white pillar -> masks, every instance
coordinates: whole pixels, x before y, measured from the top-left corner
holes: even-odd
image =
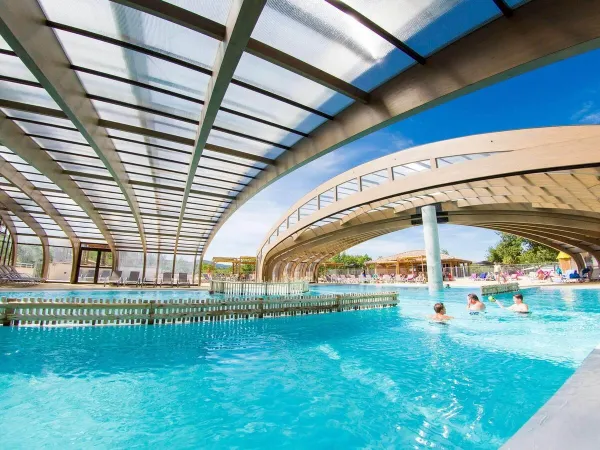
[[[422,206],[422,216],[424,232],[425,249],[427,262],[428,285],[430,293],[443,290],[443,282],[441,266],[441,259],[436,211],[435,205]]]

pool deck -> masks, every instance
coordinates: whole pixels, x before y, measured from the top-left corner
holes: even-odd
[[[0,287],[0,292],[29,291],[75,290],[128,290],[137,291],[142,290],[146,291],[177,290],[189,291],[198,290],[205,291],[209,290],[210,284],[204,283],[200,286],[196,286],[179,288],[175,286],[158,287],[150,286],[109,286],[86,284],[74,284],[49,282],[47,283],[30,286],[4,286]],[[596,281],[590,282],[570,282],[556,283],[552,282],[524,279],[518,281],[520,288],[529,288],[533,287],[546,288],[591,289],[600,289],[600,283]],[[470,287],[475,288],[479,288],[483,286],[496,284],[493,282],[480,282],[467,279],[461,279],[450,282],[443,283],[452,287],[466,288]],[[379,286],[424,288],[428,285],[421,283],[384,283]],[[319,283],[319,285],[326,286],[352,286],[352,284]]]
[[[596,449],[600,448],[600,428],[597,423],[600,416],[600,345],[586,358],[580,367],[545,405],[501,448],[505,450],[529,450],[533,449],[556,450],[568,449],[577,450]]]

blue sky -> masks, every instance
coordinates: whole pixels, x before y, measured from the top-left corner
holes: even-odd
[[[475,134],[523,128],[600,123],[600,50],[590,52],[550,65],[467,95],[399,122],[339,149],[295,171],[268,187],[244,205],[222,228],[207,251],[207,259],[216,256],[255,255],[260,244],[269,230],[291,205],[308,192],[332,177],[362,163],[403,149],[432,142]],[[440,229],[441,246],[454,255],[473,260],[484,260],[487,248],[497,242],[497,235],[492,231],[452,225],[442,225]],[[347,250],[351,253],[368,253],[372,258],[424,247],[421,227],[414,227],[377,238]]]

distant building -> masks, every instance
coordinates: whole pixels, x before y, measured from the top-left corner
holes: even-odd
[[[389,275],[394,274],[396,275],[418,273],[426,273],[427,269],[427,262],[425,250],[412,250],[385,257],[381,257],[375,260],[370,261],[364,264],[378,275]],[[443,269],[443,273],[451,273],[453,277],[462,277],[466,275],[467,271],[467,266],[473,262],[471,261],[442,253],[441,258]]]

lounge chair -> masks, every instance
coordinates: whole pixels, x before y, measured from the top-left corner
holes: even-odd
[[[406,282],[414,282],[415,280],[415,275],[413,274],[409,274],[406,279]]]
[[[157,279],[153,277],[145,277],[141,284],[145,286],[156,286],[157,284]]]
[[[93,282],[94,279],[95,269],[88,269],[82,274],[80,274],[80,280],[78,281],[85,282]]]
[[[124,282],[125,285],[139,285],[140,283],[140,272],[138,271],[131,271],[128,277]]]
[[[106,283],[106,282],[109,278],[111,274],[111,270],[109,269],[105,269],[101,271],[98,278],[98,282]]]
[[[14,281],[20,282],[34,284],[42,283],[46,281],[45,279],[39,277],[35,277],[19,273],[13,266],[5,266],[5,267],[13,277]]]
[[[172,272],[164,272],[162,275],[162,279],[160,285],[162,287],[164,285],[172,286],[174,281],[172,276]]]
[[[182,286],[190,287],[191,285],[190,281],[188,279],[188,274],[183,272],[180,272],[178,275],[177,286],[179,286],[184,287]]]
[[[9,266],[0,266],[1,279],[3,283],[20,284],[33,284],[37,283],[30,278],[18,273],[15,269]]]
[[[109,278],[105,281],[104,285],[105,287],[107,283],[110,285],[118,285],[123,284],[122,277],[122,271],[118,270],[114,271],[113,270]]]

